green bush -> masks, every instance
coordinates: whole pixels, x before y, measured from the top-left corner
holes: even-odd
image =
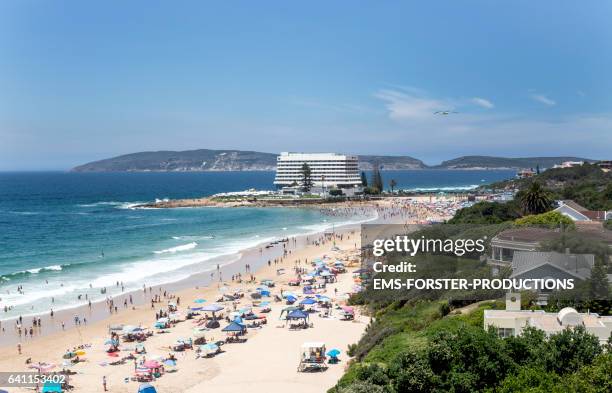
[[[562,227],[569,229],[575,228],[575,225],[572,219],[558,212],[554,211],[544,213],[535,215],[529,215],[522,218],[516,219],[514,222],[515,226],[521,227],[526,226],[532,226],[543,227],[552,229]]]

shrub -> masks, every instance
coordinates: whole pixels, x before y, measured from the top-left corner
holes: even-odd
[[[514,221],[515,225],[520,227],[525,226],[534,226],[550,228],[552,229],[561,227],[562,226],[566,228],[575,228],[574,222],[568,217],[558,212],[554,211],[544,213],[535,215],[529,215],[518,219]]]

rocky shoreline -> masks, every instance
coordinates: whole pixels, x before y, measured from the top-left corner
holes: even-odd
[[[317,206],[341,203],[341,200],[335,201],[325,200],[321,198],[279,199],[266,198],[222,199],[211,197],[205,197],[201,198],[183,199],[157,201],[136,205],[132,208],[139,209],[156,209],[179,208],[217,207],[290,207]]]

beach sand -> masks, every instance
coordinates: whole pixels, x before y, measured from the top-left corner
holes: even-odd
[[[271,302],[272,310],[267,316],[269,322],[260,329],[249,329],[247,343],[223,345],[223,352],[212,358],[197,358],[194,350],[176,353],[178,372],[167,373],[152,383],[160,393],[193,393],[206,391],[225,392],[324,392],[335,384],[342,375],[350,358],[346,354],[347,346],[358,341],[370,320],[358,311],[354,322],[337,319],[337,309],[329,319],[313,314],[311,318],[314,328],[290,332],[279,318],[281,310],[286,307],[285,302]],[[57,328],[59,319],[70,321],[75,310],[59,311],[53,321],[46,317],[43,321],[44,332],[33,339],[22,340],[22,354],[18,356],[15,342],[4,343],[0,371],[16,372],[29,371],[25,360],[58,364],[56,371],[62,368],[62,356],[67,350],[79,345],[90,344],[84,362],[68,367],[77,374],[70,377],[70,384],[75,386],[74,392],[103,392],[102,381],[106,377],[109,392],[136,392],[139,384],[130,380],[134,373],[134,362],[129,360],[124,364],[116,366],[105,364],[117,359],[108,356],[104,350],[104,343],[109,337],[108,327],[112,325],[129,324],[151,328],[155,320],[155,311],[167,306],[167,301],[155,304],[155,310],[151,308],[151,294],[162,294],[162,288],[154,287],[152,292],[134,292],[134,308],[122,308],[124,295],[114,298],[120,312],[109,314],[104,303],[94,304],[88,315],[88,325],[71,326],[64,331]],[[278,282],[272,293],[277,294],[283,289],[301,293],[301,287],[288,287],[287,282],[296,276],[293,270],[296,261],[301,261],[300,267],[310,270],[311,266],[303,263],[324,256],[355,261],[346,273],[338,275],[338,282],[327,285],[326,292],[332,298],[336,287],[339,294],[350,293],[355,282],[351,271],[358,269],[360,242],[359,225],[336,231],[336,244],[340,251],[332,251],[333,242],[327,241],[322,244],[312,244],[315,238],[324,238],[320,235],[310,235],[310,242],[296,238],[296,245],[286,244],[291,253],[277,265],[268,266],[263,260],[278,258],[282,255],[282,247],[245,252],[241,261],[221,267],[226,282],[232,288],[241,287],[246,293],[238,308],[252,305],[247,291],[253,291],[263,278],[270,278]],[[441,220],[453,214],[459,199],[434,196],[423,196],[410,198],[391,198],[375,203],[379,218],[375,223],[415,223],[430,219]],[[341,350],[340,363],[331,365],[325,372],[309,373],[297,373],[301,344],[313,341],[325,342],[328,350],[335,348]],[[219,282],[211,283],[208,274],[192,277],[186,282],[163,287],[182,300],[179,310],[183,312],[196,298],[204,298],[210,303],[219,297]],[[171,352],[169,347],[178,339],[192,337],[195,325],[191,319],[171,328],[167,334],[156,334],[143,343],[147,350],[147,360],[157,356],[167,357]],[[246,277],[243,267],[246,262],[256,267],[256,283],[239,285],[227,279],[239,271]],[[223,340],[226,336],[219,328],[205,333],[209,342]],[[121,345],[120,357],[126,357],[134,344]],[[32,388],[11,388],[9,392],[32,392]],[[284,268],[285,273],[277,277],[277,268]],[[226,311],[231,309],[232,303],[225,303]],[[7,333],[10,325],[5,321]]]
[[[227,344],[221,347],[225,351],[213,358],[196,358],[194,350],[176,353],[178,372],[167,373],[152,383],[161,392],[199,392],[203,391],[232,392],[246,390],[253,392],[277,392],[289,390],[293,392],[322,392],[333,386],[341,376],[349,359],[345,352],[348,344],[356,342],[363,332],[369,317],[359,315],[353,322],[313,315],[311,319],[315,328],[297,331],[291,331],[284,327],[285,321],[279,320],[280,310],[286,306],[284,302],[272,303],[272,310],[268,315],[268,324],[259,329],[249,329],[247,342],[240,344]],[[63,353],[79,344],[91,344],[91,348],[86,349],[85,361],[69,368],[78,373],[70,377],[70,384],[75,386],[75,392],[102,392],[102,379],[106,376],[108,392],[136,392],[139,383],[125,380],[133,375],[134,364],[129,361],[122,365],[100,365],[115,360],[106,354],[103,343],[109,337],[108,326],[115,324],[130,324],[151,327],[155,320],[155,311],[150,308],[150,304],[141,304],[133,310],[129,309],[88,325],[50,334],[22,344],[22,354],[18,356],[16,346],[2,348],[5,355],[0,360],[0,370],[12,372],[29,371],[25,362],[29,357],[34,362],[54,363],[61,367]],[[326,255],[334,257],[343,257],[359,243],[359,231],[350,234],[346,233],[343,240],[336,243],[341,252],[331,252],[332,242],[327,242],[321,245],[309,245],[292,253],[281,264],[262,267],[255,274],[258,281],[264,278],[271,278],[279,282],[272,293],[278,293],[281,287],[298,292],[302,291],[285,285],[288,280],[295,277],[292,270],[295,260],[309,260]],[[297,373],[301,344],[308,341],[324,341],[329,349],[336,348],[342,351],[340,364],[331,365],[327,371],[318,373]],[[144,342],[148,358],[158,355],[166,356],[171,352],[169,348],[177,339],[191,337],[194,326],[192,319],[173,326],[168,334],[156,334]],[[186,289],[173,293],[181,298],[181,310],[197,298],[203,298],[211,302],[219,295],[217,284],[206,288]],[[338,282],[327,285],[327,293],[333,296],[335,287],[341,293],[349,292],[354,284],[350,268],[348,273],[340,274]],[[205,334],[208,341],[222,340],[226,336],[218,328]],[[11,392],[32,392],[31,388],[11,388]],[[256,284],[241,284],[246,291],[256,288]],[[247,294],[238,307],[251,304]],[[277,277],[276,269],[285,267],[285,274]],[[127,356],[130,352],[122,351],[120,357]],[[123,348],[135,346],[131,344],[122,344]],[[231,287],[239,286],[230,282]]]

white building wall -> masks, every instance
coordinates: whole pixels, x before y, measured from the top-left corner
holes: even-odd
[[[302,182],[302,167],[304,163],[308,164],[311,170],[311,177],[314,187],[320,187],[329,188],[333,187],[348,188],[362,185],[358,165],[358,160],[357,156],[351,156],[332,153],[290,153],[282,152],[277,159],[277,169],[274,184],[281,187],[290,185],[294,183],[299,184]]]

